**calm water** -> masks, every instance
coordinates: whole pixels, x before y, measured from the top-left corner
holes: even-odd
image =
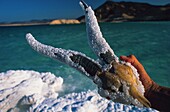
[[[97,58],[93,53],[88,45],[86,34],[85,24],[78,25],[67,25],[45,26],[37,26],[15,27],[0,27],[0,72],[5,72],[9,70],[34,70],[40,72],[53,72],[56,76],[60,76],[64,78],[64,88],[63,94],[71,92],[77,92],[90,89],[94,90],[95,85],[86,77],[81,74],[75,70],[66,65],[59,62],[43,56],[32,50],[30,46],[27,43],[25,37],[26,33],[31,32],[36,39],[43,43],[51,45],[57,47],[79,51],[84,53],[88,56],[97,59]],[[155,82],[164,86],[170,87],[170,32],[170,22],[143,22],[139,23],[104,23],[100,24],[103,34],[106,39],[117,55],[117,56],[124,55],[134,54],[144,66],[148,73]]]

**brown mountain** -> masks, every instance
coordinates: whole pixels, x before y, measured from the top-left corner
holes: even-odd
[[[152,5],[145,3],[127,2],[119,2],[107,1],[102,5],[98,7],[98,8],[94,10],[95,12],[95,14],[99,22],[106,22],[123,21],[170,21],[170,4],[163,6],[158,6]],[[84,16],[82,16],[76,19],[80,20],[78,21],[84,22]]]

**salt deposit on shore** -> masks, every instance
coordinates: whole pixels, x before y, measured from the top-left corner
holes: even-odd
[[[96,91],[89,91],[78,93],[71,93],[61,97],[58,97],[59,91],[62,90],[63,79],[60,77],[55,77],[55,75],[48,72],[46,73],[41,73],[33,71],[21,70],[19,70],[15,71],[11,70],[4,73],[0,73],[0,112],[10,111],[11,112],[26,111],[30,112],[34,111],[37,112],[41,111],[44,112],[48,111],[52,112],[61,111],[71,112],[74,111],[78,112],[87,111],[85,112],[92,111],[96,112],[103,111],[126,111],[126,112],[134,110],[135,111],[152,111],[156,112],[157,111],[150,108],[139,108],[134,106],[119,104],[121,103],[115,103],[106,99],[102,98]]]
[[[0,73],[0,108],[2,112],[5,112],[9,110],[19,110],[28,109],[31,107],[33,108],[40,104],[44,99],[49,98],[57,98],[58,94],[57,91],[61,90],[63,81],[64,80],[60,77],[55,77],[55,75],[50,73],[41,73],[33,71],[27,71],[20,70],[16,71],[8,71],[5,73]]]

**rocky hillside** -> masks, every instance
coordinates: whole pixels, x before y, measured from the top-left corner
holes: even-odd
[[[102,5],[95,9],[95,14],[97,17],[98,21],[102,22],[106,22],[123,21],[169,21],[170,19],[170,4],[163,6],[158,6],[152,5],[145,3],[127,2],[119,2],[107,1]],[[79,21],[84,22],[84,16],[80,16],[82,17],[77,18]]]

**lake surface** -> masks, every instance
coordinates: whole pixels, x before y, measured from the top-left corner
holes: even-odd
[[[85,24],[80,24],[76,25],[65,25],[43,26],[35,26],[13,27],[0,27],[0,72],[5,72],[9,70],[34,70],[40,72],[52,72],[57,76],[61,76],[64,80],[64,90],[61,92],[64,94],[89,90],[94,90],[96,87],[91,80],[74,69],[64,64],[49,58],[43,56],[34,51],[27,43],[25,37],[26,33],[31,33],[38,40],[43,43],[57,47],[79,51],[94,59],[98,59],[97,58],[90,48],[87,40],[86,33]],[[165,86],[170,87],[170,26],[170,22],[131,22],[129,23],[100,23],[101,29],[105,38],[112,48],[117,56],[134,54],[144,66],[146,70],[152,79],[159,84]]]

